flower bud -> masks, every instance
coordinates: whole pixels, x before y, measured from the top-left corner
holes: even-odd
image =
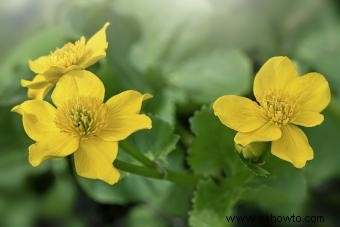
[[[255,142],[244,146],[235,143],[235,148],[238,153],[245,159],[249,159],[256,162],[260,160],[263,156],[265,154],[266,148],[266,143],[264,142]]]

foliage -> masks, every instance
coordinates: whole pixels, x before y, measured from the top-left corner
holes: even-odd
[[[29,2],[8,12],[0,7],[0,23],[2,28],[0,62],[0,226],[30,226],[55,222],[65,226],[153,226],[191,226],[195,227],[216,226],[231,226],[225,219],[225,215],[242,214],[238,208],[244,206],[266,214],[288,215],[305,213],[309,204],[313,204],[313,192],[329,182],[336,182],[340,175],[340,155],[338,151],[340,126],[340,80],[338,75],[340,55],[339,26],[339,9],[334,6],[336,1],[303,0],[291,1],[208,0],[166,1],[153,0],[131,1],[122,0],[108,1],[57,1],[53,4],[41,0]],[[19,117],[9,112],[12,107],[26,99],[26,90],[19,87],[20,78],[31,79],[34,75],[27,69],[27,61],[45,54],[66,42],[77,39],[82,35],[89,36],[108,20],[112,23],[107,32],[109,47],[106,59],[91,68],[105,83],[107,98],[126,89],[135,89],[155,95],[142,109],[153,119],[153,129],[134,134],[127,141],[160,166],[174,171],[193,175],[197,182],[193,187],[180,186],[158,179],[150,179],[124,172],[121,181],[113,187],[98,181],[82,179],[76,175],[70,159],[50,160],[38,168],[30,167],[27,160],[27,148],[30,143],[22,128]],[[254,163],[244,159],[235,151],[233,138],[236,133],[222,125],[212,112],[210,103],[223,94],[251,95],[253,76],[265,60],[274,55],[288,55],[295,61],[302,73],[312,71],[322,72],[329,81],[333,96],[331,105],[325,112],[325,123],[314,129],[304,129],[315,152],[315,158],[302,170],[298,170],[289,164],[267,154],[264,163]],[[120,148],[119,159],[137,165],[141,165]],[[23,22],[13,21],[18,14]],[[316,207],[309,207],[313,212],[317,212]],[[335,207],[339,208],[339,201],[335,201]]]

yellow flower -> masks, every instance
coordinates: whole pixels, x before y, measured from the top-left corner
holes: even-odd
[[[329,86],[325,78],[320,73],[309,73],[303,76],[299,76],[294,64],[286,57],[273,57],[264,64],[255,77],[253,89],[257,102],[251,100],[247,98],[231,95],[222,96],[215,101],[213,105],[214,112],[223,124],[237,131],[238,131],[234,139],[236,143],[245,146],[253,142],[266,141],[272,141],[271,151],[273,155],[292,163],[295,167],[300,168],[304,167],[307,161],[313,159],[313,151],[304,132],[296,126],[312,127],[321,124],[325,118],[320,112],[326,108],[330,101],[331,97]]]
[[[118,150],[118,141],[123,140],[135,131],[142,129],[149,129],[153,126],[150,118],[140,113],[142,102],[147,99],[153,97],[149,94],[141,94],[137,91],[129,90],[112,97],[105,103],[103,103],[105,89],[103,83],[93,73],[83,70],[75,70],[68,73],[61,78],[57,84],[51,96],[53,102],[56,107],[43,100],[27,100],[11,110],[22,115],[24,128],[28,136],[36,142],[29,147],[29,161],[32,166],[37,166],[43,161],[51,157],[63,157],[74,153],[75,169],[79,176],[94,179],[100,179],[112,185],[119,180],[119,173],[112,164],[116,157]]]
[[[103,27],[86,42],[85,37],[82,37],[74,43],[68,43],[52,52],[49,55],[40,57],[33,61],[29,61],[29,66],[32,71],[37,74],[32,81],[24,80],[21,81],[21,85],[28,88],[28,97],[32,99],[43,99],[48,92],[56,83],[60,78],[63,75],[70,71],[78,69],[84,69],[92,65],[106,56],[106,50],[108,46],[106,35],[106,30],[110,23],[106,23]]]

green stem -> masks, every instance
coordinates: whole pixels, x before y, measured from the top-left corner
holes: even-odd
[[[125,141],[124,141],[120,143],[120,145],[123,149],[125,151],[137,160],[146,166],[153,168],[158,168],[158,167],[157,163],[154,162],[141,153],[138,149],[131,144]]]
[[[134,165],[123,161],[117,160],[114,161],[114,166],[119,169],[130,173],[147,177],[156,179],[160,179],[167,180],[180,185],[188,187],[195,187],[196,183],[197,183],[197,179],[195,176],[184,173],[178,173],[165,169],[166,168],[160,169],[161,168],[156,169]]]

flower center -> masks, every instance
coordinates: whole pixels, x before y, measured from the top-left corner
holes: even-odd
[[[61,48],[57,48],[56,50],[50,53],[49,58],[49,63],[51,66],[68,67],[72,65],[76,65],[81,59],[84,55],[85,51],[85,39],[83,38],[73,43],[68,43]]]
[[[55,122],[58,128],[63,132],[83,138],[87,138],[93,136],[103,128],[106,124],[108,117],[108,108],[102,102],[95,98],[91,97],[77,97],[77,98],[70,100],[63,105],[57,110],[57,114]]]
[[[277,125],[282,126],[288,123],[292,118],[294,113],[295,107],[295,103],[278,95],[270,94],[266,96],[261,104],[262,108],[265,110],[267,117]]]

